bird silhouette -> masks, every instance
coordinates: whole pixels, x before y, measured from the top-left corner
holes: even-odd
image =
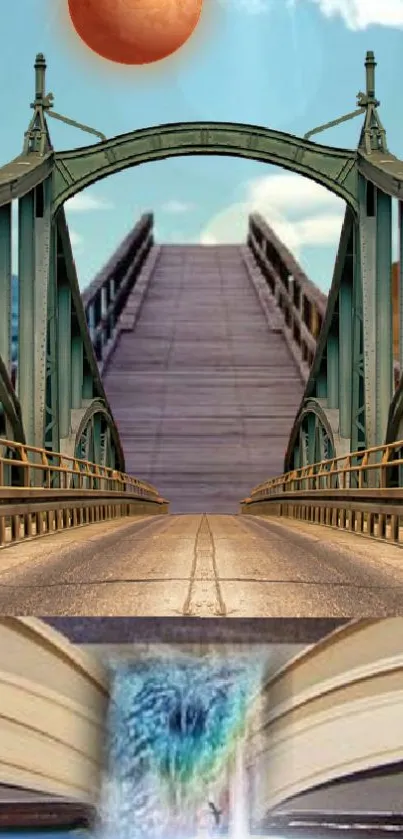
[[[222,813],[222,811],[217,808],[213,802],[209,801],[208,803],[211,811],[212,811],[214,818],[216,827],[217,826],[219,826]]]

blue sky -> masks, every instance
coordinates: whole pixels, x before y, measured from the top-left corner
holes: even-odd
[[[20,153],[24,132],[30,119],[34,77],[32,66],[37,52],[44,52],[48,62],[47,86],[55,95],[55,111],[103,131],[108,137],[159,123],[206,119],[255,123],[300,135],[355,108],[357,91],[365,87],[365,50],[374,49],[377,60],[377,93],[391,151],[403,158],[403,111],[399,102],[403,72],[403,0],[205,0],[200,24],[191,39],[176,55],[153,66],[138,68],[119,67],[94,56],[82,43],[71,28],[66,11],[67,0],[3,0],[2,47],[0,58],[3,118],[0,140],[0,165]],[[84,289],[143,211],[154,210],[158,242],[229,242],[244,241],[248,212],[260,211],[295,254],[311,278],[326,292],[329,288],[344,209],[342,202],[310,181],[266,165],[232,158],[192,157],[147,164],[110,177],[94,185],[66,205],[80,285]],[[88,135],[49,119],[53,145],[59,149],[87,145],[93,139]],[[322,134],[317,139],[338,146],[356,146],[361,123],[359,119]]]

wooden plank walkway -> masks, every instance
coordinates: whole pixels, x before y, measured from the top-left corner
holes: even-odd
[[[291,427],[303,393],[303,387],[292,358],[282,335],[271,331],[247,272],[238,246],[179,246],[163,246],[134,332],[121,335],[104,378],[104,384],[123,443],[128,471],[155,484],[163,495],[171,500],[171,512],[237,512],[239,500],[257,483],[283,471],[283,459]]]

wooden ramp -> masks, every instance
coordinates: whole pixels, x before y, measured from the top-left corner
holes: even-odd
[[[282,334],[271,330],[242,258],[242,249],[237,246],[178,246],[162,247],[135,330],[121,335],[104,376],[104,384],[124,447],[127,471],[155,484],[171,504],[171,512],[237,512],[239,500],[257,483],[283,471],[283,459],[292,424],[303,394],[303,386],[295,364]]]

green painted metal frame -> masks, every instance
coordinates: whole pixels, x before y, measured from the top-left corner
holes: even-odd
[[[7,370],[10,370],[11,352],[11,258],[12,236],[11,203],[0,207],[0,298],[1,302],[0,313],[0,357],[2,358]]]
[[[82,419],[79,427],[76,433],[74,455],[78,458],[95,462],[99,465],[113,469],[117,468],[117,462],[116,441],[114,433],[114,426],[109,412],[106,408],[102,400],[94,400],[85,413]]]
[[[359,450],[382,444],[390,433],[387,429],[391,422],[389,412],[393,394],[393,372],[394,364],[392,338],[390,197],[370,185],[360,177],[360,211],[357,217],[347,208],[324,322],[318,341],[316,352],[302,402],[293,427],[285,459],[285,471],[295,466],[296,450],[300,451],[299,429],[308,401],[313,397],[321,400],[324,410],[328,413],[337,411],[337,424],[333,416],[333,427],[338,426],[335,441],[335,454]],[[322,387],[326,380],[326,392]]]
[[[47,408],[58,417],[59,429],[59,439],[63,441],[73,434],[70,445],[71,454],[76,450],[79,438],[82,433],[81,422],[99,421],[93,418],[102,414],[103,422],[109,429],[110,447],[113,452],[113,466],[124,472],[124,456],[119,437],[102,383],[89,333],[76,273],[66,218],[62,208],[52,223],[55,231],[57,260],[55,292],[53,296],[53,319],[57,325],[57,334],[53,346],[53,352],[56,356],[56,362],[52,367],[58,371],[56,392],[49,387],[47,392],[57,394],[57,405],[53,404]],[[73,413],[78,416],[79,430],[74,432],[72,420]]]
[[[98,180],[125,169],[145,163],[182,155],[230,155],[273,164],[303,175],[319,183],[345,200],[353,209],[357,209],[357,151],[323,146],[292,135],[258,126],[226,123],[195,122],[161,125],[136,131],[115,137],[106,141],[74,150],[56,152],[54,156],[55,167],[53,201],[53,211],[57,212],[61,205],[75,194]]]
[[[76,447],[75,428],[86,417],[91,416],[96,426],[102,415],[103,436],[98,445],[100,458],[106,457],[109,464],[124,472],[124,457],[117,430],[105,395],[88,329],[74,264],[68,229],[63,209],[58,214],[57,219],[51,218],[51,182],[49,177],[19,200],[19,305],[18,366],[16,390],[11,379],[11,206],[6,204],[0,210],[0,289],[4,305],[1,314],[0,397],[0,423],[4,437],[46,448],[50,451],[74,451]]]
[[[399,219],[399,345],[400,379],[389,408],[387,427],[386,443],[401,439],[399,435],[403,435],[403,204],[400,200],[398,217]],[[402,471],[402,480],[403,478],[403,468]]]
[[[301,430],[311,397],[320,400],[333,428],[337,425],[337,433],[334,437],[336,455],[381,445],[391,433],[391,426],[397,432],[403,406],[397,397],[392,402],[394,366],[393,349],[391,196],[396,185],[388,185],[384,170],[381,178],[372,182],[361,171],[371,171],[372,159],[380,171],[379,155],[383,156],[385,166],[391,168],[391,160],[386,143],[386,134],[377,112],[378,101],[375,96],[375,61],[373,53],[369,52],[366,58],[367,85],[365,94],[358,94],[359,104],[365,108],[365,119],[358,150],[358,212],[353,212],[347,205],[326,314],[317,345],[317,349],[303,399],[293,427],[285,459],[285,471],[295,467],[301,456]],[[314,443],[312,436],[315,432],[308,427],[306,450],[313,456]],[[403,327],[403,306],[401,297],[400,327]],[[403,244],[402,226],[399,239]]]
[[[351,243],[356,220],[354,213],[347,206],[345,214],[328,302],[322,328],[318,338],[316,351],[302,401],[294,422],[285,456],[285,471],[295,468],[297,461],[302,465],[307,465],[309,461],[301,462],[300,427],[310,401],[320,399],[322,413],[328,409],[339,412],[340,402],[345,399],[342,387],[352,385],[348,380],[348,358],[341,348],[340,333],[340,290],[343,282],[347,286],[345,271],[346,263],[350,269],[349,278],[351,277],[351,267],[349,263],[351,256]],[[336,450],[336,442],[333,435],[332,446]],[[340,369],[343,363],[346,365],[342,375]],[[326,383],[325,393],[321,388]],[[329,424],[328,418],[325,423]]]
[[[367,437],[365,391],[365,363],[363,309],[363,289],[361,269],[361,261],[359,243],[359,234],[358,225],[355,224],[352,229],[352,244],[354,256],[354,265],[352,299],[352,383],[351,406],[351,451],[359,451],[366,448]]]
[[[11,324],[12,320],[11,303],[12,262],[11,258],[12,248],[12,225],[11,202],[0,207],[0,299],[1,303],[0,312],[0,436],[20,442],[25,442],[25,435],[20,402],[16,394],[12,379],[11,356]]]
[[[336,452],[336,448],[333,430],[325,411],[321,400],[312,397],[304,400],[293,430],[294,434],[292,443],[289,447],[289,452],[285,472],[315,463],[334,457]]]
[[[7,303],[0,322],[3,327],[0,351],[6,358],[5,377],[0,376],[0,385],[5,393],[10,385],[8,374],[9,323],[8,318],[11,240],[10,199],[19,197],[20,323],[18,392],[27,440],[54,450],[65,443],[76,448],[86,438],[98,458],[111,458],[119,470],[124,468],[123,456],[116,428],[103,389],[80,294],[63,206],[64,202],[89,185],[116,172],[151,161],[182,155],[232,155],[273,164],[311,178],[344,199],[347,206],[327,309],[301,406],[294,424],[286,456],[286,465],[310,462],[329,450],[336,455],[340,440],[349,441],[350,447],[364,448],[383,441],[392,392],[391,304],[390,300],[391,234],[390,195],[395,194],[400,162],[387,151],[385,133],[378,116],[374,76],[375,61],[372,53],[366,54],[367,92],[359,95],[359,110],[319,128],[310,134],[363,112],[366,116],[358,150],[340,149],[311,142],[307,139],[253,125],[199,122],[162,125],[139,130],[85,147],[54,153],[51,148],[45,114],[63,120],[103,137],[97,132],[52,112],[53,96],[45,94],[45,59],[37,55],[34,114],[25,137],[24,154],[0,171],[0,291]],[[6,392],[5,398],[17,427],[18,400]],[[370,193],[374,199],[375,214],[368,213]],[[79,427],[74,441],[73,414]],[[339,416],[336,440],[334,416]],[[368,186],[368,177],[378,186]]]
[[[21,408],[19,401],[17,397],[6,366],[0,356],[0,425],[1,433],[7,440],[13,440],[17,442],[26,443],[25,433]]]

